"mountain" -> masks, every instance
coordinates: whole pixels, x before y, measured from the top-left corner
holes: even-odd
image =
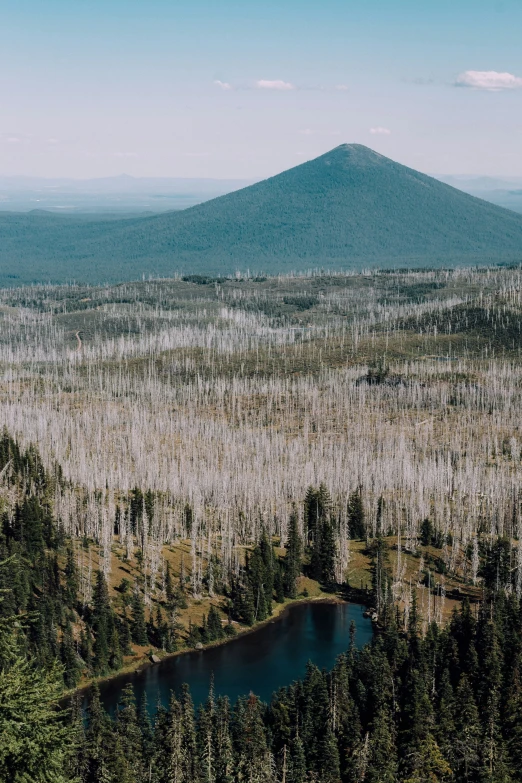
[[[397,163],[361,145],[342,145],[322,156],[266,180],[185,210],[123,220],[83,221],[43,214],[0,214],[0,283],[7,285],[35,281],[122,281],[148,275],[167,276],[178,270],[184,273],[229,274],[238,269],[260,272],[373,266],[442,265],[522,260],[522,216],[483,201]]]

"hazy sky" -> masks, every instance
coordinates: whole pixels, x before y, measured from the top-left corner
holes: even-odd
[[[432,173],[522,175],[522,0],[219,0],[2,0],[0,10],[0,175],[95,177],[126,173],[138,176],[193,176],[253,178],[269,175],[318,155],[343,142],[360,142],[412,167]]]

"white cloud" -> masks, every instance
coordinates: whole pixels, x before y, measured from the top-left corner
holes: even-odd
[[[314,132],[313,130],[309,128],[306,128],[299,131],[299,132],[301,135],[310,136],[314,134]]]
[[[138,156],[136,152],[116,152],[112,154],[118,158],[137,158]]]
[[[516,76],[507,72],[485,71],[478,71],[470,70],[462,73],[458,76],[455,82],[455,86],[488,91],[497,91],[522,88],[522,78]]]
[[[234,89],[233,87],[230,83],[221,81],[222,80],[214,80],[214,84],[224,91],[229,91]]]
[[[273,90],[282,91],[287,91],[296,89],[292,83],[286,82],[282,80],[265,80],[263,79],[256,82],[256,87],[259,89]]]
[[[234,84],[218,80],[214,80],[213,84],[217,87],[224,91],[261,90],[284,91],[335,91],[340,92],[349,90],[347,85],[341,84],[331,86],[296,84],[279,79],[274,80],[260,79],[253,82]]]
[[[25,141],[28,141],[29,137],[25,135],[21,134],[5,133],[7,134],[0,134],[0,140],[5,143],[12,144],[19,144]]]
[[[369,129],[370,134],[375,135],[391,135],[391,130],[385,127],[377,126],[378,127],[373,127]]]

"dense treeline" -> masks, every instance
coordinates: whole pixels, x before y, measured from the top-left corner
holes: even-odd
[[[389,600],[382,614],[382,628],[370,645],[360,651],[355,647],[353,626],[350,645],[331,672],[322,672],[310,663],[304,679],[278,691],[267,706],[251,693],[231,706],[226,698],[215,697],[211,686],[207,702],[195,710],[187,687],[172,695],[168,707],[159,707],[152,721],[146,703],[136,705],[131,686],[124,692],[114,720],[105,715],[95,688],[89,708],[88,723],[83,724],[76,713],[66,726],[52,709],[52,701],[58,696],[56,671],[45,677],[38,666],[26,662],[17,648],[14,629],[0,622],[0,663],[3,674],[0,684],[0,773],[5,781],[35,780],[128,783],[271,781],[336,783],[454,781],[513,783],[520,780],[522,712],[522,605],[514,595],[492,589],[481,606],[464,602],[443,631],[433,623],[424,637],[419,633],[419,618],[414,600],[407,631],[401,631],[401,619]],[[376,541],[374,557],[374,590],[386,580],[387,566],[377,554],[381,543]]]
[[[310,664],[303,680],[277,692],[270,705],[262,704],[253,693],[231,706],[226,698],[215,698],[211,688],[207,702],[195,712],[188,690],[172,696],[168,708],[160,708],[151,724],[146,704],[136,706],[131,686],[125,691],[113,722],[104,714],[96,691],[89,707],[89,726],[81,737],[78,770],[83,782],[107,781],[203,782],[268,781],[336,783],[340,781],[380,783],[438,781],[494,781],[500,783],[519,781],[522,764],[522,608],[517,598],[498,592],[478,608],[464,602],[443,631],[434,624],[422,638],[415,604],[406,633],[400,631],[393,612],[387,617],[386,626],[368,647],[358,651],[353,641],[329,674]]]

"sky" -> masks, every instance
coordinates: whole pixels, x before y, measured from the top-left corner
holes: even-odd
[[[253,0],[2,0],[0,7],[0,175],[89,178],[119,175],[255,179],[268,176],[317,156],[342,143],[362,143],[402,163],[430,174],[522,176],[522,0]]]

